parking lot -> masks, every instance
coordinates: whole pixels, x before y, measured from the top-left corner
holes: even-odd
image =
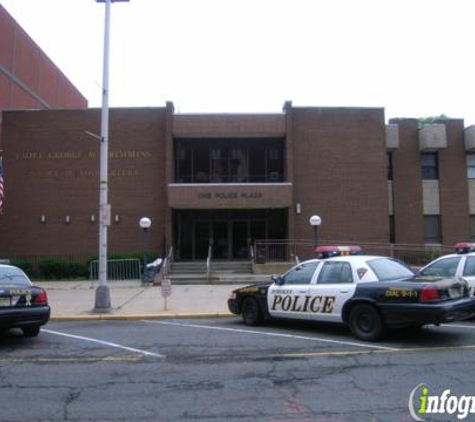
[[[207,421],[233,420],[246,421],[316,421],[379,420],[409,421],[408,400],[411,390],[422,382],[436,390],[450,389],[456,395],[475,395],[472,376],[475,365],[475,322],[466,322],[408,332],[392,332],[380,343],[365,343],[354,339],[346,328],[329,325],[279,321],[255,328],[245,327],[237,317],[220,319],[65,322],[50,322],[42,331],[38,338],[28,339],[13,331],[0,338],[0,400],[2,404],[1,421],[43,420],[48,421],[132,421],[202,420]]]

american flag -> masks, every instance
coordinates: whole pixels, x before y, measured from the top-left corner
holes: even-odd
[[[2,214],[3,210],[4,188],[3,179],[3,172],[2,157],[0,154],[0,215]]]

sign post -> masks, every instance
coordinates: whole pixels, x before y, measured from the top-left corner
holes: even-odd
[[[164,310],[167,311],[167,299],[170,295],[171,297],[171,283],[170,279],[163,278],[161,284],[161,295],[164,299]]]

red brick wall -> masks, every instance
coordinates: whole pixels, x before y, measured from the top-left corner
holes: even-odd
[[[389,237],[389,212],[386,167],[386,157],[384,113],[382,109],[293,108],[292,115],[294,203],[301,203],[302,213],[296,216],[294,208],[290,214],[294,217],[295,239],[311,239],[313,234],[309,221],[310,215],[319,214],[323,221],[319,231],[319,239],[388,243]]]
[[[39,96],[52,108],[87,108],[87,100],[8,13],[0,4],[0,65],[8,72],[16,77],[34,93]],[[48,107],[16,83],[4,73],[0,72],[0,111],[11,109],[43,109]],[[0,150],[1,148],[1,135],[0,137]]]
[[[399,130],[399,148],[393,152],[393,203],[395,226],[395,239],[396,243],[410,244],[424,244],[424,236],[423,202],[422,183],[418,137],[418,123],[416,119],[391,119],[389,123],[398,124]]]
[[[27,251],[32,254],[86,254],[97,250],[98,241],[99,165],[99,141],[86,135],[85,130],[100,134],[100,110],[65,111],[9,112],[4,113],[4,143],[5,193],[4,214],[0,224],[0,255],[7,256],[22,255]],[[109,229],[109,252],[122,252],[141,251],[143,239],[138,223],[140,217],[147,216],[152,219],[150,243],[154,251],[160,251],[165,231],[166,191],[164,162],[165,158],[165,114],[163,109],[149,109],[121,110],[111,110],[110,118],[109,200],[112,207],[112,220],[116,214],[121,219],[117,225],[114,221]],[[65,215],[71,216],[71,225],[64,224]],[[96,215],[96,223],[90,223],[91,213]],[[41,214],[46,216],[46,224],[40,224]]]

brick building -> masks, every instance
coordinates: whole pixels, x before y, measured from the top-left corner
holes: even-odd
[[[474,127],[465,129],[462,120],[450,119],[420,128],[416,119],[395,119],[386,124],[383,109],[293,107],[289,101],[280,114],[175,114],[172,102],[161,108],[112,109],[110,113],[110,182],[109,199],[112,210],[109,243],[109,252],[138,252],[142,250],[142,234],[137,222],[144,216],[152,218],[150,247],[158,253],[164,244],[173,245],[176,260],[205,260],[210,243],[215,259],[244,259],[249,257],[249,246],[256,239],[311,239],[310,215],[319,214],[323,219],[318,238],[339,241],[418,244],[429,243],[451,244],[475,237],[472,229],[475,212],[475,192]],[[2,223],[0,227],[0,255],[6,257],[55,254],[95,254],[97,249],[99,144],[85,132],[99,133],[100,109],[68,110],[9,111],[4,113],[4,167],[9,179]]]
[[[2,119],[1,114],[3,110],[22,109],[78,108],[87,108],[87,101],[84,97],[11,16],[0,4],[0,150],[2,149],[1,140]]]

